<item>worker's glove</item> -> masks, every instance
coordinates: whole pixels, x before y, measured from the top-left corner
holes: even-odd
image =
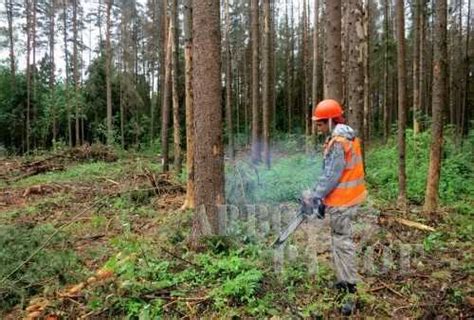
[[[304,192],[301,198],[300,197],[300,201],[302,208],[301,207],[302,212],[308,216],[312,216],[314,214],[319,219],[324,219],[325,213],[325,206],[320,198],[313,198],[308,192]]]
[[[325,209],[326,207],[321,198],[314,198],[313,203],[314,201],[314,207],[317,219],[324,219],[325,215]]]
[[[300,201],[301,209],[300,209],[303,214],[309,217],[313,215],[314,211],[314,209],[312,205],[308,202],[307,202],[303,199],[299,199]]]
[[[311,193],[308,189],[306,192],[305,190],[299,199],[299,201],[301,205],[301,210],[305,215],[310,216],[313,214],[314,205],[312,195],[311,197]]]

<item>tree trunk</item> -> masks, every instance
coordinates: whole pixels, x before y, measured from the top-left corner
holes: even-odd
[[[79,123],[80,116],[79,105],[78,101],[79,95],[79,64],[78,43],[79,39],[78,36],[78,32],[77,5],[78,7],[77,0],[73,0],[73,77],[75,97],[74,96],[75,112],[75,144],[76,146],[81,144],[80,137],[80,121]]]
[[[67,33],[68,24],[67,5],[68,5],[66,1],[64,1],[63,6],[63,38],[65,58],[65,70],[66,76],[65,80],[66,96],[67,126],[68,140],[69,147],[73,146],[72,134],[71,119],[71,104],[69,94],[69,59]]]
[[[29,153],[30,149],[31,121],[30,117],[31,101],[31,68],[30,64],[31,44],[31,5],[30,0],[25,0],[26,14],[26,25],[27,39],[26,62],[26,74],[27,90],[27,94],[26,125],[26,152]]]
[[[471,36],[470,31],[470,25],[472,17],[471,16],[471,1],[468,1],[468,12],[467,16],[469,17],[467,20],[466,35],[466,39],[464,55],[464,64],[465,68],[464,75],[465,78],[464,83],[464,89],[463,87],[464,96],[462,101],[461,116],[460,123],[461,129],[460,127],[461,136],[467,133],[468,129],[468,125],[466,125],[466,119],[469,119],[466,115],[469,96],[468,92],[469,86],[470,73],[467,66],[470,66],[470,56],[469,54],[470,50],[469,45],[470,41],[469,40]]]
[[[305,130],[305,150],[308,154],[310,147],[310,140],[309,140],[311,124],[310,109],[308,101],[310,96],[309,92],[310,84],[307,83],[312,80],[309,75],[309,60],[308,27],[308,21],[307,0],[303,0],[303,17],[302,26],[303,30],[302,45],[302,54],[303,82],[302,112],[303,126]]]
[[[31,40],[32,62],[32,66],[30,72],[31,75],[32,105],[31,121],[34,129],[37,125],[38,111],[37,104],[38,106],[36,78],[37,74],[36,69],[37,69],[36,64],[36,55],[37,45],[36,40],[37,36],[36,31],[37,20],[36,16],[37,12],[37,0],[32,0],[32,6],[31,10],[32,15],[32,19],[30,27],[31,27]],[[36,135],[33,135],[31,138],[34,149],[37,141]]]
[[[341,0],[325,0],[326,16],[325,26],[326,32],[325,50],[324,73],[324,77],[325,81],[324,86],[324,99],[334,99],[342,103],[342,66],[341,62],[342,58],[341,49]]]
[[[111,74],[111,63],[112,59],[111,40],[111,16],[112,0],[106,0],[106,46],[105,66],[106,88],[106,93],[107,115],[107,144],[110,145],[113,143],[113,134],[112,117],[113,113],[112,106],[112,97]]]
[[[162,158],[163,172],[169,172],[169,129],[171,85],[171,74],[172,62],[171,64],[172,47],[171,49],[172,42],[170,38],[171,36],[171,24],[166,24],[169,28],[168,32],[168,36],[166,38],[165,61],[165,66],[164,88],[162,110],[162,121],[161,136]],[[168,2],[165,0],[166,4]]]
[[[292,89],[293,75],[292,45],[291,47],[292,39],[292,33],[290,30],[289,18],[288,9],[288,0],[286,0],[285,7],[285,12],[286,20],[285,18],[286,26],[285,28],[286,32],[286,76],[285,78],[287,102],[288,122],[288,134],[290,135],[292,132]]]
[[[463,74],[465,69],[464,68],[469,66],[464,66],[463,40],[462,14],[463,0],[458,0],[458,7],[459,11],[458,18],[459,31],[458,36],[458,59],[459,59],[457,64],[458,68],[457,75],[458,80],[457,85],[457,98],[455,112],[455,137],[456,145],[458,145],[461,140],[461,136],[460,127],[461,129],[460,120],[463,97],[464,92],[461,90],[465,87],[463,83],[465,79]]]
[[[185,83],[186,91],[185,95],[186,113],[186,142],[187,152],[186,157],[187,179],[186,197],[185,202],[182,207],[182,209],[195,209],[195,179],[194,156],[194,145],[193,104],[192,71],[193,73],[192,56],[192,10],[193,0],[186,0],[184,7],[184,29],[185,51]]]
[[[419,44],[419,59],[418,94],[419,95],[418,102],[419,107],[418,112],[418,117],[417,121],[418,127],[418,132],[422,131],[422,124],[420,121],[421,116],[423,113],[423,107],[425,103],[424,95],[425,93],[424,85],[425,69],[425,45],[426,41],[425,36],[425,22],[426,18],[425,9],[425,0],[421,0],[420,9],[420,17],[419,15],[420,22],[419,29],[420,27]]]
[[[158,86],[159,96],[159,110],[163,116],[164,98],[165,94],[166,80],[166,73],[165,75],[166,68],[166,64],[167,44],[166,40],[168,35],[167,14],[167,0],[157,0],[159,4],[160,19],[159,22],[160,37],[159,56],[159,82]],[[161,125],[159,126],[161,130],[160,136],[161,140],[161,144],[163,141],[163,135],[162,137],[163,129],[163,118],[161,118]],[[163,161],[164,163],[164,156]]]
[[[349,121],[350,125],[355,129],[360,138],[364,141],[364,131],[363,127],[364,111],[364,74],[363,47],[365,38],[362,17],[363,9],[361,0],[349,0],[347,3],[347,16],[348,30],[351,30],[348,46],[348,61],[347,65],[348,77],[348,88]]]
[[[319,101],[319,97],[318,95],[320,82],[319,75],[320,64],[319,43],[319,34],[320,30],[319,25],[319,14],[320,0],[314,0],[314,20],[313,43],[313,53],[312,88],[312,107],[315,108]],[[315,123],[313,120],[311,133],[312,137],[311,140],[313,144],[316,142],[316,128]]]
[[[57,137],[57,112],[55,103],[54,99],[55,93],[55,35],[55,12],[56,14],[55,2],[54,0],[50,0],[48,9],[49,19],[49,45],[50,67],[49,84],[50,98],[53,105],[51,106],[52,112],[52,132],[53,142],[55,142]]]
[[[388,140],[390,135],[391,117],[391,110],[388,97],[389,97],[389,76],[388,53],[389,31],[389,0],[385,0],[384,5],[384,50],[383,69],[384,87],[383,110],[384,108],[383,114],[384,140],[385,144]]]
[[[363,143],[362,148],[363,153],[365,154],[365,147],[366,143],[370,140],[370,121],[371,117],[370,94],[370,62],[369,58],[370,54],[370,32],[371,28],[369,26],[371,18],[370,9],[371,4],[371,0],[366,0],[365,10],[363,16],[363,28],[364,32],[363,47],[363,66],[364,74],[363,103],[363,114],[364,118],[363,123],[363,135],[364,139]]]
[[[261,150],[259,138],[260,124],[260,110],[259,105],[260,87],[259,64],[259,0],[251,0],[251,31],[252,53],[252,144],[251,159],[253,163],[257,163],[261,161]]]
[[[228,139],[228,156],[233,160],[235,155],[234,140],[233,132],[232,115],[232,61],[230,41],[230,37],[231,25],[229,9],[229,0],[225,0],[225,44],[226,62],[225,73],[226,95],[226,105],[225,109],[226,115],[226,131]]]
[[[270,2],[270,51],[269,49],[270,55],[270,78],[269,82],[270,82],[269,88],[270,86],[269,98],[271,106],[271,114],[270,118],[272,131],[276,133],[277,117],[276,94],[275,83],[277,76],[277,72],[275,62],[276,55],[275,51],[277,47],[275,44],[276,35],[275,22],[275,1]]]
[[[406,77],[405,54],[405,41],[404,0],[396,0],[397,30],[397,59],[398,81],[398,146],[399,168],[399,182],[398,205],[402,208],[406,208],[406,161],[405,157],[406,151],[406,143],[405,138],[406,132]]]
[[[420,49],[421,19],[421,0],[415,0],[415,20],[414,24],[413,53],[413,127],[414,135],[417,135],[419,133],[420,129],[418,118],[419,118],[421,108],[420,103],[420,96],[419,92],[420,88],[419,77],[421,76],[420,71]]]
[[[265,164],[269,169],[271,164],[270,151],[270,129],[271,131],[270,122],[270,108],[271,104],[270,87],[271,70],[270,65],[271,27],[270,29],[270,17],[271,13],[270,0],[263,0],[264,29],[263,56],[263,81],[262,85],[263,105],[263,159]]]
[[[447,57],[447,0],[437,0],[435,6],[435,17],[436,17],[434,29],[435,38],[433,63],[432,118],[432,128],[430,154],[430,161],[425,198],[424,209],[425,213],[431,213],[436,211],[438,204],[438,190],[440,177],[442,149],[443,143],[443,109],[446,104],[446,79],[447,65],[446,61]]]
[[[219,226],[218,207],[224,203],[224,171],[222,133],[221,92],[221,68],[220,7],[219,2],[194,1],[193,6],[193,87],[195,111],[194,115],[195,137],[197,138],[194,145],[195,157],[195,192],[196,208],[193,222],[191,244],[196,248],[201,237],[219,233]]]
[[[172,84],[173,119],[173,131],[174,153],[174,168],[177,175],[181,174],[182,168],[181,142],[180,113],[179,103],[178,82],[178,43],[177,39],[178,35],[177,30],[177,0],[172,0],[171,5],[171,28],[170,37],[172,53],[172,70],[171,74]]]
[[[127,74],[127,70],[126,66],[125,66],[123,71],[122,72],[119,76],[119,91],[120,96],[119,100],[120,116],[120,135],[121,145],[122,149],[125,149],[125,111],[124,90],[124,86],[125,88],[124,82],[125,82],[124,78],[125,78]],[[124,64],[125,65],[125,61]]]
[[[8,0],[4,3],[6,3],[6,9],[8,24],[8,34],[9,48],[10,68],[11,78],[11,82],[12,94],[16,89],[16,74],[15,53],[14,46],[13,23],[13,10],[14,12],[13,4],[13,0]]]
[[[245,86],[244,103],[244,132],[247,137],[247,147],[250,143],[250,136],[251,136],[249,127],[250,101],[251,99],[250,94],[251,96],[250,89],[250,70],[248,64],[248,49],[245,49],[244,58],[244,68],[243,66],[244,72],[244,82]]]

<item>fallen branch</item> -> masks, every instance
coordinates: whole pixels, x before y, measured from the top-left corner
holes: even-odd
[[[376,287],[369,290],[368,292],[374,292],[379,291],[386,288],[386,286],[382,285],[383,286]]]
[[[97,234],[99,235],[95,235],[83,237],[77,239],[76,241],[88,241],[97,240],[106,236],[106,234]]]
[[[402,306],[397,308],[393,310],[392,315],[394,315],[399,311],[405,309],[416,308],[434,306],[437,304],[418,304],[420,305],[413,304],[409,304],[411,305]]]
[[[433,232],[436,231],[435,229],[427,225],[417,222],[412,221],[402,218],[391,216],[389,215],[385,215],[383,216],[398,223],[406,226],[418,229],[418,230],[427,231]]]
[[[404,299],[406,299],[406,297],[402,294],[397,291],[389,286],[389,285],[382,281],[379,282],[387,289],[398,296]]]
[[[171,256],[175,258],[193,266],[197,268],[201,269],[202,267],[188,260],[184,259],[173,253],[169,251],[163,247],[160,246],[160,249]]]

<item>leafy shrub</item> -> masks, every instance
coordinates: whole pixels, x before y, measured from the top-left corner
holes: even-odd
[[[462,203],[469,200],[474,192],[474,167],[473,162],[474,152],[472,147],[474,143],[474,137],[472,133],[466,140],[465,145],[461,148],[456,147],[452,137],[447,133],[443,149],[443,154],[441,176],[439,190],[440,199],[442,204]],[[377,196],[387,201],[392,201],[396,199],[398,194],[398,154],[396,142],[393,138],[385,145],[376,145],[367,153],[366,162],[367,181],[370,188]],[[407,195],[409,200],[416,204],[423,204],[429,163],[430,132],[422,132],[414,138],[412,132],[408,129],[407,136],[406,165],[407,181]]]

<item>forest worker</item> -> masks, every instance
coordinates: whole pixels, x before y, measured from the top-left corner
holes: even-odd
[[[336,288],[347,294],[341,311],[345,315],[351,315],[355,309],[355,304],[351,294],[356,293],[357,272],[355,258],[355,247],[352,237],[352,222],[356,215],[360,204],[365,200],[367,193],[364,180],[364,169],[360,141],[352,128],[344,124],[343,111],[340,104],[336,100],[328,99],[320,102],[315,108],[312,120],[316,122],[317,127],[323,134],[328,135],[324,148],[323,170],[314,189],[310,192],[303,195],[304,205],[314,208],[319,208],[317,218],[324,219],[324,205],[330,220],[332,243],[332,253],[337,279]]]

